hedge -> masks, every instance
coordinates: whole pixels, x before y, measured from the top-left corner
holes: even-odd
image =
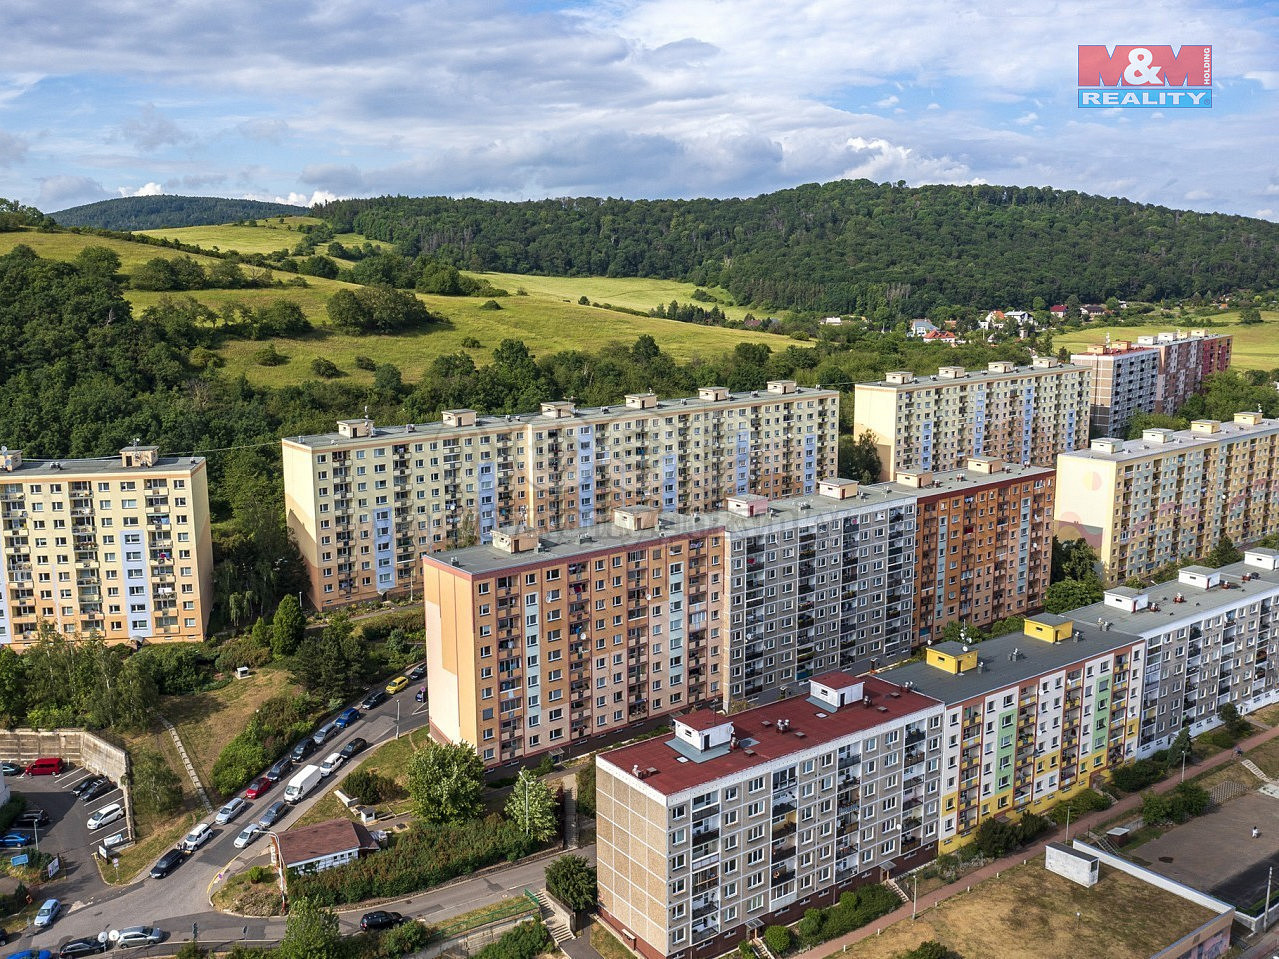
[[[884,885],[876,884],[862,887],[842,894],[837,905],[829,908],[814,908],[808,910],[794,928],[802,946],[809,947],[842,935],[861,927],[895,910],[901,903],[897,895]]]
[[[433,825],[422,823],[392,838],[390,847],[346,864],[317,873],[289,874],[290,897],[308,896],[324,907],[408,895],[504,860],[518,858],[530,851],[520,829],[497,814],[484,819],[458,824]]]
[[[489,944],[475,954],[474,959],[534,959],[539,955],[554,948],[553,940],[540,920],[534,920],[521,923],[494,942]]]

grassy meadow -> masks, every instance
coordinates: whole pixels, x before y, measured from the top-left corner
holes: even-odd
[[[282,249],[292,249],[301,239],[300,227],[307,225],[318,225],[324,221],[308,216],[290,216],[281,218],[272,218],[256,221],[256,227],[234,224],[145,230],[136,232],[149,236],[175,240],[219,252],[235,251],[242,254],[259,253],[266,254]],[[375,246],[389,246],[378,241],[369,241],[365,236],[354,234],[342,234],[335,237],[338,242],[350,246],[361,246],[366,242],[373,242]],[[316,251],[323,253],[326,242]]]
[[[595,350],[612,341],[630,345],[640,334],[652,335],[661,348],[679,361],[731,351],[738,342],[762,342],[780,351],[795,342],[773,334],[696,325],[577,304],[578,297],[639,309],[676,299],[689,302],[695,286],[663,280],[543,277],[478,273],[513,294],[500,299],[501,310],[483,310],[483,298],[419,295],[428,308],[447,319],[426,330],[394,336],[355,336],[338,333],[327,326],[326,302],[333,293],[352,284],[306,276],[307,286],[236,290],[204,290],[170,293],[127,290],[125,296],[139,311],[166,298],[191,297],[216,310],[231,302],[258,308],[282,297],[297,302],[317,329],[303,338],[278,338],[272,343],[289,361],[273,368],[258,365],[253,358],[266,341],[231,340],[220,349],[228,376],[244,373],[253,384],[274,387],[293,385],[315,378],[309,363],[318,356],[332,360],[347,377],[343,382],[372,383],[373,374],[354,367],[356,355],[399,366],[407,383],[418,379],[436,357],[465,349],[479,365],[490,361],[492,352],[504,338],[522,339],[535,355],[571,349]],[[0,255],[25,242],[44,258],[72,260],[84,246],[105,246],[119,254],[125,275],[152,258],[190,255],[167,248],[85,235],[25,232],[0,234]],[[251,252],[251,240],[261,252],[292,245],[297,236],[270,219],[261,227],[226,226],[150,231],[152,235],[173,237],[188,243]],[[285,217],[285,225],[307,222],[312,218]],[[273,277],[287,281],[294,275],[272,270]],[[207,267],[216,261],[211,257],[192,256]],[[729,307],[729,316],[740,317],[746,310]],[[362,243],[364,238],[350,235],[341,242]],[[480,347],[463,347],[463,341],[479,341]],[[522,287],[528,295],[514,295]]]
[[[1207,328],[1208,332],[1233,335],[1232,366],[1241,369],[1271,370],[1279,367],[1279,311],[1261,311],[1264,323],[1241,327],[1238,323],[1239,315],[1237,311],[1229,311],[1211,318],[1215,325]],[[1155,322],[1142,326],[1098,327],[1054,334],[1053,349],[1064,347],[1074,352],[1080,352],[1089,345],[1104,343],[1108,332],[1112,340],[1135,340],[1140,336],[1181,329],[1186,331],[1202,327],[1202,318],[1172,317],[1162,322]]]

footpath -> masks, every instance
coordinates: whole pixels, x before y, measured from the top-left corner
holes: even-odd
[[[1058,828],[1033,844],[1003,858],[989,863],[951,883],[919,897],[915,905],[916,914],[921,914],[945,900],[968,891],[974,886],[1030,859],[1042,858],[1046,845],[1065,836],[1064,829]],[[822,957],[844,952],[853,945],[902,920],[909,920],[912,914],[912,904],[906,903],[902,907],[872,923],[818,947]],[[1118,801],[1107,809],[1087,814],[1070,823],[1070,834],[1077,837],[1124,813],[1137,811],[1141,805],[1141,794],[1134,793]],[[1225,749],[1190,768],[1195,777],[1236,760],[1233,749]],[[1279,736],[1279,724],[1241,741],[1237,747],[1246,752]],[[1156,793],[1167,793],[1180,783],[1180,775],[1173,775],[1150,788]],[[1270,954],[1261,947],[1270,943],[1272,938],[1279,938],[1279,932],[1273,932],[1262,942],[1258,942],[1243,955],[1250,957]]]

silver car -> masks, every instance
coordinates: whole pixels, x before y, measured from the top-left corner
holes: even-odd
[[[138,925],[119,930],[118,936],[113,937],[118,948],[127,948],[152,945],[162,942],[165,936],[164,931],[152,926]]]
[[[248,805],[247,801],[241,797],[234,797],[225,804],[218,812],[215,818],[215,823],[219,825],[225,825],[238,816]]]

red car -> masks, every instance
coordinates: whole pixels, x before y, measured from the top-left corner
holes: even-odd
[[[26,767],[25,774],[29,776],[46,775],[57,775],[62,773],[65,767],[64,761],[58,757],[47,757],[38,759]]]
[[[246,789],[244,793],[244,798],[249,799],[256,799],[265,794],[272,786],[271,782],[266,776],[261,776],[254,780]]]

